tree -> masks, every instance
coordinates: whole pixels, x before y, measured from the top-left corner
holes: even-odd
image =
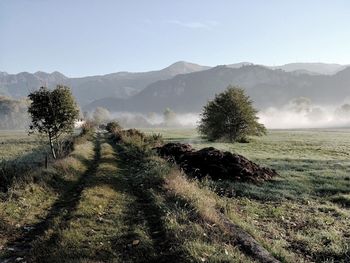
[[[215,96],[214,100],[208,102],[208,103],[203,109],[198,129],[200,133],[210,140],[227,140],[231,142],[240,141],[245,141],[247,135],[253,135],[260,136],[266,133],[264,125],[258,123],[257,110],[254,109],[252,105],[252,101],[249,96],[245,95],[244,90],[232,86],[228,86],[227,90],[222,93]]]
[[[106,109],[102,107],[97,107],[93,113],[93,118],[94,120],[98,125],[103,123],[109,120],[110,118],[110,112]]]
[[[169,127],[173,126],[177,126],[179,124],[176,113],[169,108],[166,108],[163,113],[164,122],[165,126]]]
[[[53,158],[56,158],[56,153],[54,145],[62,134],[72,133],[74,128],[74,124],[79,115],[79,110],[69,88],[65,86],[58,85],[55,89],[51,90],[45,87],[41,87],[40,89],[29,94],[28,96],[31,102],[28,111],[32,120],[30,127],[30,133],[37,131],[42,134],[47,134]]]

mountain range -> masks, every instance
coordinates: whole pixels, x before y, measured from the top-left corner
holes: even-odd
[[[125,98],[135,94],[143,89],[155,81],[169,79],[179,74],[184,74],[198,71],[210,68],[187,62],[179,61],[161,70],[137,73],[124,72],[120,72],[97,76],[90,76],[78,78],[69,78],[58,72],[47,73],[39,71],[33,74],[27,72],[23,72],[18,74],[8,74],[5,72],[0,72],[0,94],[16,98],[27,96],[29,92],[42,86],[53,87],[59,84],[67,85],[72,88],[73,94],[77,97],[78,101],[82,106],[98,99],[106,97]]]
[[[237,85],[245,89],[255,102],[256,106],[261,109],[271,106],[280,106],[292,99],[301,96],[308,97],[315,102],[324,104],[341,103],[350,96],[350,69],[346,65],[318,63],[295,63],[271,67],[244,62],[234,64],[210,67],[187,62],[179,61],[161,70],[137,73],[121,72],[98,76],[92,76],[77,78],[69,78],[58,72],[47,73],[39,71],[33,74],[25,72],[17,74],[9,74],[0,71],[0,94],[16,98],[25,97],[31,91],[41,86],[53,87],[58,84],[62,84],[70,86],[80,105],[86,110],[91,110],[98,106],[105,107],[112,111],[153,112],[159,112],[168,107],[180,112],[198,112],[204,104],[216,94],[222,91],[229,85]]]

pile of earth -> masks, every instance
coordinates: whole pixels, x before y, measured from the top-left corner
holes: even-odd
[[[196,151],[188,144],[174,143],[169,143],[157,148],[156,149],[159,155],[178,164],[183,169],[185,173],[200,178],[205,176],[209,176],[213,179],[231,179],[240,181],[259,182],[269,180],[273,177],[278,175],[276,171],[273,169],[262,167],[255,163],[240,155],[221,151],[212,147],[204,148],[200,150]]]

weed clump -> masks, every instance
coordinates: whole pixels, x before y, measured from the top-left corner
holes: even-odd
[[[111,123],[112,124],[107,124],[107,131],[110,132],[112,139],[116,142],[122,142],[131,146],[144,149],[150,149],[154,147],[158,147],[164,143],[163,138],[161,134],[155,134],[147,135],[144,133],[136,129],[130,129],[124,130],[119,127],[121,126],[115,126]]]
[[[114,121],[107,123],[107,124],[105,128],[108,132],[113,133],[121,131],[123,129],[121,125],[116,121]]]

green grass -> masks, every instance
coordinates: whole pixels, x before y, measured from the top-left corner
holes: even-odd
[[[36,160],[43,156],[42,151],[46,145],[44,140],[36,135],[29,135],[24,131],[0,131],[0,162],[3,161],[11,160],[20,158],[21,160],[31,162],[29,161]]]
[[[28,133],[24,131],[0,131],[0,199],[11,188],[24,186],[35,178],[32,175],[44,168],[47,159],[50,164],[54,161],[51,155],[46,136],[34,134],[28,135]],[[77,129],[74,136],[67,135],[66,137],[61,137],[63,140],[70,141],[74,144],[81,143],[85,141],[89,135],[80,135]],[[56,154],[62,158],[68,154],[73,149],[67,148],[60,152],[56,150]]]
[[[46,144],[38,136],[34,135],[29,136],[25,131],[0,131],[0,197],[12,187],[16,185],[25,184],[32,180],[32,175],[36,169],[37,170],[43,167],[45,163],[45,158],[48,148]]]
[[[28,135],[28,132],[19,130],[11,131],[0,130],[0,163],[3,161],[13,160],[17,160],[23,163],[25,162],[27,163],[39,161],[42,161],[46,154],[50,152],[48,145],[48,140],[46,136],[42,135],[34,134]],[[74,135],[79,135],[80,130],[76,129],[74,132]]]
[[[232,241],[232,236],[223,230],[217,217],[218,211],[222,211],[230,220],[244,229],[269,251],[283,262],[349,262],[350,226],[350,157],[348,152],[350,148],[350,130],[269,131],[267,136],[253,139],[247,144],[209,143],[200,138],[193,129],[153,130],[147,129],[147,133],[162,133],[167,141],[190,142],[197,148],[212,146],[244,155],[262,165],[270,166],[278,171],[280,176],[269,182],[258,185],[228,181],[214,181],[209,178],[200,181],[187,179],[178,170],[159,158],[139,141],[130,140],[118,145],[114,144],[103,136],[95,141],[95,152],[91,141],[79,144],[69,156],[54,163],[52,167],[36,171],[31,182],[20,188],[12,188],[8,199],[0,200],[0,248],[8,242],[25,234],[24,226],[39,225],[43,231],[33,237],[33,248],[30,254],[32,260],[67,262],[138,262],[180,258],[184,262],[250,262],[254,260],[243,253]],[[36,142],[28,142],[27,148],[16,148],[19,141],[26,145],[28,137],[22,135],[1,135],[4,141],[13,142],[15,147],[5,160],[20,158],[21,150],[26,155],[38,147]]]
[[[92,146],[91,142],[87,142],[77,146],[75,151],[65,159],[59,160],[47,169],[38,169],[30,172],[33,179],[29,182],[20,186],[15,186],[9,190],[5,197],[0,199],[0,248],[8,242],[12,241],[21,236],[26,226],[36,225],[45,219],[48,215],[54,204],[63,194],[63,192],[70,188],[77,183],[78,179],[87,169],[86,162],[91,158]],[[0,256],[5,252],[0,250]]]
[[[295,130],[285,131],[279,130],[269,131],[266,137],[253,137],[250,143],[210,143],[201,139],[194,130],[168,130],[164,129],[145,132],[161,132],[166,141],[177,141],[191,143],[195,148],[212,147],[241,154],[262,165],[271,167],[277,170],[280,176],[269,182],[257,185],[253,184],[228,181],[213,181],[209,179],[201,181],[202,187],[206,187],[217,193],[221,200],[226,203],[226,214],[236,223],[242,226],[273,253],[286,262],[302,261],[329,262],[348,262],[350,258],[350,212],[349,208],[350,180],[350,130]]]
[[[232,186],[235,191],[233,194],[265,199],[281,200],[282,199],[304,199],[325,197],[337,194],[347,194],[350,188],[350,130],[315,130],[293,131],[269,131],[266,137],[253,137],[250,143],[210,143],[200,138],[194,130],[168,130],[164,129],[153,131],[162,133],[166,141],[176,141],[192,143],[193,147],[198,149],[206,147],[215,147],[222,150],[229,151],[240,154],[262,165],[268,166],[277,170],[281,176],[272,182],[259,186],[248,184],[238,184],[236,183]],[[264,193],[260,197],[259,193]]]

